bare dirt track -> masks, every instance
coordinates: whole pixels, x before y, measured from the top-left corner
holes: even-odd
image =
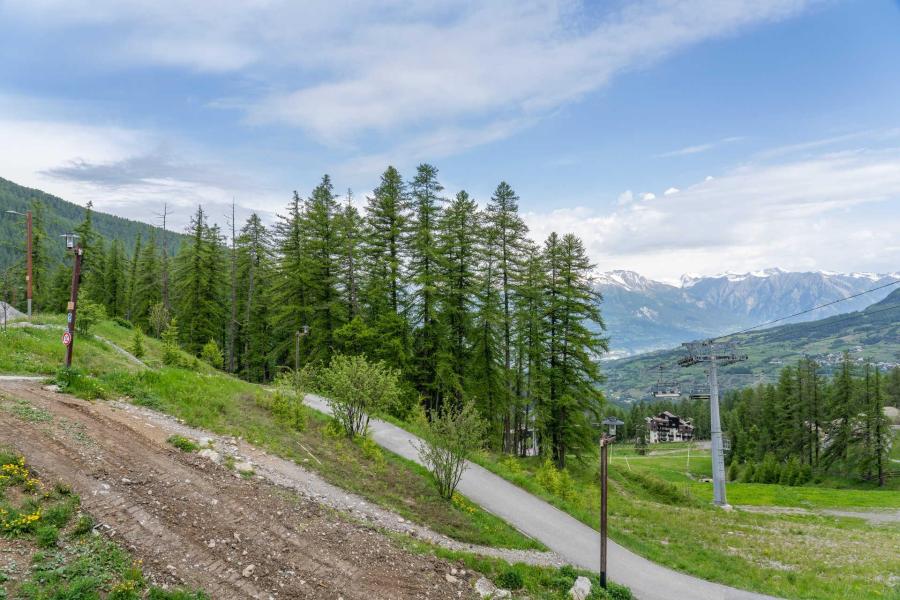
[[[40,389],[39,383],[2,381],[0,385],[0,443],[22,453],[44,481],[65,481],[81,496],[83,508],[99,522],[103,531],[144,561],[145,571],[156,584],[185,585],[206,590],[212,598],[368,598],[468,598],[473,588],[463,579],[453,585],[444,578],[452,566],[441,560],[404,551],[378,532],[358,525],[288,491],[256,479],[242,479],[224,467],[170,447],[136,418],[101,403],[94,404]]]

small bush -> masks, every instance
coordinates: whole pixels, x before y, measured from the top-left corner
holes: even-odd
[[[484,425],[473,402],[468,401],[459,409],[446,405],[438,412],[432,414],[427,433],[417,447],[418,452],[423,464],[429,468],[440,493],[445,499],[451,499],[466,467],[466,462],[481,445]]]
[[[112,319],[118,325],[124,328],[129,329],[133,327],[132,323],[126,319],[117,316]]]
[[[59,531],[57,527],[51,524],[46,524],[37,528],[35,535],[37,545],[42,548],[50,548],[55,547],[59,538]]]
[[[94,520],[89,514],[81,514],[72,531],[73,535],[83,535],[88,533],[94,528]]]
[[[550,458],[546,458],[544,462],[535,474],[535,478],[538,484],[547,492],[554,495],[558,495],[560,490],[560,473]]]
[[[500,574],[497,578],[495,582],[498,587],[513,590],[520,590],[524,585],[524,578],[519,572],[513,569],[508,569]]]
[[[136,358],[140,359],[144,357],[146,352],[145,350],[143,338],[143,333],[140,327],[135,328],[132,340],[131,352]]]
[[[178,340],[179,334],[176,318],[169,322],[162,335],[163,347],[163,363],[168,366],[180,366],[181,362],[181,352]]]
[[[172,435],[166,440],[169,444],[185,452],[191,453],[195,452],[199,449],[199,445],[189,439],[179,435]]]
[[[202,347],[200,358],[209,365],[217,369],[222,369],[224,362],[224,358],[221,350],[215,340],[211,339]]]
[[[283,380],[279,380],[276,384],[276,388],[271,400],[270,409],[275,416],[277,420],[287,425],[291,428],[297,431],[301,431],[305,430],[307,423],[307,418],[305,409],[303,403],[302,395],[297,393],[291,386],[286,384]],[[266,401],[256,401],[257,405]]]
[[[77,331],[82,334],[89,334],[90,330],[99,322],[105,320],[107,316],[105,309],[102,305],[97,304],[87,301],[83,301],[78,303],[75,323]]]
[[[728,481],[735,481],[739,479],[740,473],[740,468],[737,461],[733,461],[730,465],[728,471]]]
[[[754,482],[755,478],[755,473],[756,469],[754,463],[750,463],[745,466],[741,473],[740,481],[744,483],[750,483]]]
[[[96,378],[85,374],[79,369],[75,368],[63,368],[56,372],[55,383],[60,387],[60,391],[72,394],[87,400],[104,399],[109,395],[107,391]]]
[[[352,356],[336,355],[326,369],[322,370],[317,379],[322,391],[326,396],[334,416],[342,425],[348,438],[366,434],[370,417],[385,411],[395,402],[399,394],[399,373],[381,362],[369,362],[364,356]]]

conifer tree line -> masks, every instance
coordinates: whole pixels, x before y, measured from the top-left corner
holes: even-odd
[[[732,478],[769,483],[800,483],[812,476],[834,474],[875,482],[882,486],[892,468],[889,456],[892,440],[890,424],[884,413],[884,405],[893,404],[900,395],[900,367],[886,374],[867,361],[859,367],[845,354],[842,362],[831,378],[821,374],[820,367],[815,361],[805,358],[782,370],[777,383],[728,392],[723,403],[723,425],[731,444],[729,458]]]
[[[104,307],[109,317],[125,320],[149,334],[160,337],[172,321],[183,349],[197,355],[211,342],[223,350],[223,367],[250,381],[268,382],[284,367],[326,365],[336,354],[359,355],[384,363],[401,374],[404,400],[396,416],[405,417],[419,405],[429,413],[473,401],[487,425],[486,444],[513,454],[522,454],[535,438],[541,451],[563,468],[567,456],[585,452],[594,442],[603,401],[598,360],[607,348],[597,294],[591,285],[591,264],[582,241],[574,235],[553,233],[541,243],[531,240],[518,208],[519,197],[506,182],[499,184],[483,209],[466,191],[447,195],[433,165],[421,164],[410,180],[388,166],[371,196],[354,203],[352,192],[339,196],[327,174],[306,198],[296,192],[273,226],[266,226],[255,213],[240,228],[232,222],[229,240],[199,207],[171,264],[153,230],[126,250],[120,241],[104,241],[92,228],[90,206],[77,232],[85,249],[81,298]],[[70,265],[63,265],[41,283],[41,310],[62,310],[68,297]]]

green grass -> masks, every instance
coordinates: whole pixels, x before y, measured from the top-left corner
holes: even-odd
[[[200,447],[198,444],[189,439],[179,435],[172,435],[167,440],[168,443],[181,451],[189,453],[196,452]]]
[[[134,403],[172,414],[192,426],[243,439],[319,473],[328,481],[412,520],[459,541],[490,546],[527,549],[545,549],[541,544],[525,536],[495,516],[469,504],[462,506],[447,502],[439,496],[426,470],[418,465],[370,444],[355,443],[328,431],[329,418],[309,409],[303,408],[305,425],[302,431],[275,416],[270,409],[271,394],[259,386],[245,382],[202,364],[195,369],[163,368],[142,369],[97,337],[81,336],[76,341],[75,370],[56,374],[67,392],[88,399],[130,397]],[[59,341],[60,331],[25,328],[10,330],[7,334],[12,343],[4,345],[0,338],[0,372],[45,374],[56,373],[63,357],[64,348]],[[96,325],[91,332],[127,349],[131,344],[133,330],[106,321]],[[161,367],[162,343],[146,335],[144,360],[150,367]],[[37,315],[34,322],[61,325],[64,318],[54,315]]]
[[[22,556],[31,557],[30,564],[7,563],[7,568],[16,570],[14,579],[0,569],[0,598],[18,598],[24,600],[75,600],[80,599],[137,600],[146,594],[151,598],[209,599],[203,592],[178,591],[171,592],[148,586],[139,564],[123,549],[103,536],[89,534],[93,521],[89,515],[79,513],[80,499],[64,484],[51,485],[41,481],[22,459],[0,448],[0,532],[7,540],[5,545]]]
[[[900,525],[872,526],[860,520],[811,515],[759,514],[736,510],[729,512],[711,506],[711,484],[699,483],[684,473],[706,476],[709,471],[709,452],[693,453],[688,470],[685,447],[675,447],[676,453],[642,458],[629,449],[617,446],[613,448],[610,470],[609,523],[611,537],[628,548],[656,562],[705,579],[787,598],[831,599],[858,598],[889,598],[900,590],[891,590],[886,582],[891,574],[897,575],[896,554]],[[548,491],[539,482],[540,462],[536,459],[511,459],[482,453],[477,462],[596,528],[599,524],[599,489],[596,457],[581,463],[571,461],[572,487],[563,493]],[[735,504],[780,502],[805,508],[858,506],[898,508],[900,500],[896,491],[859,490],[753,484],[728,484],[729,501]]]

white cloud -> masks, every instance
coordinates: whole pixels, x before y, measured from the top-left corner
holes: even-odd
[[[674,194],[676,194],[680,191],[678,188],[674,187],[669,187],[669,188],[665,190],[663,195],[666,196],[670,196]]]
[[[645,201],[649,201],[653,200],[657,197],[654,193],[650,192],[645,192],[647,193],[642,194],[641,199]]]
[[[710,273],[729,271],[748,271],[774,266],[790,269],[873,270],[894,271],[900,262],[900,247],[895,243],[900,222],[896,207],[900,201],[900,148],[827,154],[782,164],[752,163],[684,189],[664,203],[642,199],[605,213],[582,207],[526,215],[534,236],[540,240],[551,231],[572,232],[583,238],[594,260],[601,269],[628,268],[659,279],[673,280],[686,270]]]
[[[213,219],[223,223],[224,208],[236,195],[238,203],[250,204],[263,211],[272,211],[284,204],[284,197],[270,192],[258,182],[240,174],[239,169],[211,161],[185,143],[166,139],[157,133],[114,126],[76,124],[65,120],[46,120],[22,117],[14,119],[0,119],[0,162],[3,166],[2,176],[18,184],[33,187],[83,205],[92,199],[96,209],[145,221],[161,210],[164,202],[175,212],[170,224],[177,229],[185,225],[198,204],[220,207]],[[170,147],[178,147],[183,150],[175,155]]]
[[[655,155],[656,157],[661,158],[685,156],[705,152],[721,146],[727,144],[744,140],[743,136],[730,136],[717,141],[688,146],[675,150]]]
[[[607,84],[618,72],[641,67],[689,45],[728,34],[759,23],[788,18],[803,9],[810,0],[641,0],[616,7],[569,0],[506,0],[484,3],[453,0],[447,3],[364,0],[350,3],[315,0],[309,2],[220,0],[216,1],[146,0],[119,2],[112,0],[37,0],[0,5],[0,19],[64,32],[75,27],[94,27],[104,43],[71,47],[70,52],[83,52],[93,65],[114,68],[136,64],[173,66],[192,70],[243,74],[248,85],[245,97],[229,99],[224,103],[245,108],[252,123],[289,123],[330,144],[350,144],[366,133],[400,132],[416,139],[447,128],[482,129],[500,122],[517,124],[503,132],[507,136],[551,111]]]

